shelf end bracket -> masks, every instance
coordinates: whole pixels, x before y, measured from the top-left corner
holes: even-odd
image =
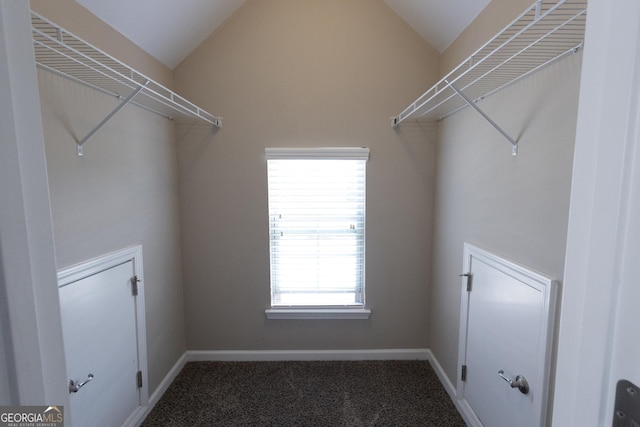
[[[84,137],[79,141],[77,143],[77,150],[78,156],[83,156],[83,150],[82,145],[92,136],[103,126],[122,108],[126,105],[142,90],[148,85],[150,81],[146,80],[143,84],[139,86],[130,93],[125,100],[124,100],[119,104],[98,124]]]
[[[452,84],[445,80],[445,81],[467,104],[473,108],[490,124],[508,140],[512,145],[512,155],[517,155],[518,149],[518,143],[508,134],[479,107],[478,108],[477,104],[470,99],[457,88]]]

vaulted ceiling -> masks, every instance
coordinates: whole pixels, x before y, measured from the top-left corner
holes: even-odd
[[[144,50],[172,69],[203,41],[238,8],[243,4],[246,0],[99,0],[75,0],[80,4],[127,37]],[[486,6],[490,0],[383,0],[387,4],[430,44],[440,52],[444,51],[450,44]]]

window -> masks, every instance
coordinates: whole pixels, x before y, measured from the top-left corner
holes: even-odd
[[[365,173],[369,150],[365,148],[277,149],[266,149],[268,177],[269,221],[271,276],[271,304],[273,308],[296,307],[313,308],[363,308],[365,301],[364,293],[365,239]]]

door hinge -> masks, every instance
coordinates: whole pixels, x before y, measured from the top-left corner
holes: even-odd
[[[143,371],[138,371],[136,377],[137,382],[137,386],[138,388],[142,388],[143,387],[142,372]]]
[[[138,275],[134,275],[131,279],[132,288],[132,292],[133,296],[137,296],[138,294],[138,284],[140,281],[140,279],[136,276]]]
[[[462,365],[461,370],[461,379],[462,381],[466,381],[467,370],[467,366],[466,365]]]
[[[464,277],[466,278],[467,286],[466,288],[467,292],[471,292],[472,274],[470,273],[466,273],[464,274],[460,274],[459,277]]]

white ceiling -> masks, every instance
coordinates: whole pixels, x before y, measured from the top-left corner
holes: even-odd
[[[238,8],[243,4],[245,0],[75,0],[80,4],[128,38],[144,50],[172,69],[178,64]]]
[[[491,0],[383,0],[432,46],[440,52],[444,51],[457,37],[478,15],[488,4]]]
[[[75,0],[80,4],[127,37],[144,50],[172,69],[178,64],[238,8],[243,4],[245,0],[101,0]],[[440,52],[444,51],[449,45],[487,5],[490,0],[383,0],[428,42]]]

